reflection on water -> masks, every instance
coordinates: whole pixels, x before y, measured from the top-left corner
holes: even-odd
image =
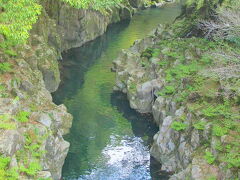
[[[115,80],[115,75],[110,70],[113,61],[121,49],[130,47],[136,39],[141,39],[154,29],[160,23],[167,23],[173,21],[176,16],[180,13],[180,7],[176,5],[158,9],[149,9],[141,12],[135,15],[131,22],[125,22],[113,25],[108,30],[106,34],[80,48],[72,49],[63,55],[62,65],[61,69],[63,82],[57,92],[52,95],[56,104],[64,103],[74,118],[70,134],[66,135],[65,139],[71,143],[70,149],[63,168],[63,179],[122,180],[131,180],[152,179],[155,173],[150,171],[150,162],[149,147],[152,135],[158,130],[150,122],[152,118],[150,115],[140,115],[130,108],[125,95],[117,92],[113,93],[112,90]]]

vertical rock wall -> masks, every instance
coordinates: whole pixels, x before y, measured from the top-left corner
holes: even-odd
[[[71,126],[72,116],[68,114],[65,105],[58,106],[54,104],[50,93],[56,91],[60,82],[60,75],[58,65],[58,59],[61,59],[61,53],[64,51],[74,47],[78,47],[89,41],[93,40],[105,32],[108,25],[126,19],[130,19],[135,11],[143,5],[143,1],[134,1],[134,7],[129,4],[114,7],[105,15],[93,10],[81,10],[75,9],[57,0],[41,1],[43,8],[42,13],[37,22],[32,29],[30,39],[28,44],[17,48],[18,57],[11,57],[0,54],[1,58],[13,65],[13,69],[7,73],[0,74],[1,81],[0,85],[4,87],[4,92],[1,92],[0,101],[0,118],[4,123],[8,123],[6,127],[0,129],[0,155],[7,156],[11,159],[10,168],[23,169],[20,171],[27,171],[23,167],[34,166],[37,172],[32,175],[25,173],[20,173],[19,179],[27,179],[50,178],[57,180],[61,179],[61,170],[69,148],[69,143],[63,140],[63,135],[69,132]],[[41,169],[37,168],[36,164],[41,164]]]

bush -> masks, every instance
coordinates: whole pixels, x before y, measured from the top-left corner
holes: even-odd
[[[5,114],[1,115],[0,116],[0,129],[16,129],[16,124],[15,124],[10,121],[11,119],[11,117],[9,115]]]
[[[17,180],[19,179],[19,175],[17,171],[17,169],[9,169],[8,167],[11,160],[10,157],[5,157],[2,155],[0,155],[0,180]]]
[[[228,133],[228,129],[219,125],[214,125],[213,128],[213,135],[215,136],[219,136],[220,137],[227,134]]]
[[[228,163],[228,168],[240,168],[240,152],[229,152],[231,153],[226,153],[223,159],[224,162]]]
[[[17,114],[16,118],[18,121],[24,123],[29,121],[30,112],[22,111],[21,111]]]
[[[175,123],[174,121],[171,125],[171,128],[177,131],[181,131],[186,129],[188,126],[185,124],[184,123],[175,121]]]
[[[25,173],[30,176],[35,176],[40,169],[41,171],[41,166],[39,162],[30,162],[28,166],[28,167],[21,166],[20,169],[20,171]]]
[[[4,73],[9,72],[12,70],[12,65],[10,63],[6,62],[2,63],[0,63],[0,73]]]
[[[209,164],[213,164],[215,160],[215,158],[211,152],[207,151],[205,153],[204,159],[205,157],[205,159]]]
[[[176,88],[172,86],[165,86],[159,93],[158,91],[158,95],[162,96],[171,95],[175,93],[176,92]]]
[[[0,17],[0,32],[5,38],[5,46],[11,47],[16,45],[25,43],[29,37],[29,32],[32,28],[32,25],[37,22],[38,17],[41,13],[42,7],[38,0],[2,0],[0,3],[1,10]],[[60,0],[67,3],[76,8],[82,8],[86,9],[90,8],[101,12],[106,14],[108,8],[116,5],[123,0],[65,0]],[[14,56],[17,54],[9,51],[5,53],[9,53]]]
[[[201,121],[199,122],[198,122],[193,125],[195,129],[202,130],[206,129],[205,128],[206,122],[202,121]]]

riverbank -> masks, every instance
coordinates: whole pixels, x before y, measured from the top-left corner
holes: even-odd
[[[64,140],[62,136],[68,133],[72,123],[72,116],[68,113],[64,105],[55,105],[52,101],[51,92],[55,91],[58,87],[60,82],[60,74],[57,60],[61,57],[61,53],[70,48],[80,46],[87,42],[92,40],[101,35],[106,31],[108,25],[125,19],[130,19],[135,11],[143,6],[143,1],[133,1],[133,7],[128,3],[111,9],[109,14],[105,15],[93,10],[78,10],[64,3],[54,0],[41,1],[43,7],[41,15],[31,31],[29,41],[27,44],[15,47],[15,51],[9,50],[0,53],[1,58],[0,75],[1,82],[0,87],[0,117],[1,121],[0,128],[0,151],[1,155],[0,159],[1,169],[0,177],[4,179],[32,179],[45,178],[60,179],[62,167],[69,148],[69,143]],[[5,40],[1,37],[1,42]]]
[[[142,113],[153,113],[155,124],[159,125],[159,131],[154,137],[154,142],[151,148],[151,154],[162,166],[159,172],[164,171],[173,175],[169,179],[239,179],[239,91],[239,71],[231,71],[229,68],[229,74],[222,73],[220,69],[227,67],[232,67],[232,62],[239,63],[239,50],[238,45],[227,42],[217,41],[210,41],[204,38],[194,37],[194,33],[199,34],[191,23],[187,18],[178,21],[170,27],[159,26],[152,34],[140,41],[136,41],[130,49],[122,51],[119,56],[114,62],[114,69],[116,72],[116,84],[114,89],[126,93],[128,97],[131,107]],[[226,58],[227,55],[231,56],[231,63]],[[185,37],[191,33],[191,37]]]
[[[112,93],[112,89],[114,84],[115,73],[111,71],[112,61],[122,49],[130,47],[136,39],[141,39],[160,23],[171,23],[179,14],[181,9],[180,5],[170,5],[163,8],[157,9],[146,9],[135,14],[131,20],[118,23],[111,26],[104,35],[95,40],[90,42],[79,48],[73,49],[64,54],[62,64],[63,74],[62,83],[57,91],[53,93],[54,101],[58,104],[65,104],[68,110],[73,116],[73,125],[69,134],[65,136],[65,139],[70,142],[71,146],[63,168],[63,178],[70,179],[101,179],[105,180],[112,179],[151,179],[151,174],[157,173],[151,171],[150,166],[149,143],[151,143],[152,135],[155,134],[157,129],[149,122],[151,116],[140,114],[131,109],[127,103],[126,97],[118,93]]]

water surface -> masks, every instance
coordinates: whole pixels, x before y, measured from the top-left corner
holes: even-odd
[[[160,23],[171,23],[180,12],[180,8],[177,4],[157,9],[148,9],[136,14],[130,22],[123,22],[110,26],[104,35],[89,43],[80,48],[72,49],[63,55],[62,65],[61,69],[63,74],[62,78],[63,82],[57,92],[53,94],[54,100],[56,104],[65,104],[69,112],[74,116],[73,123],[70,133],[64,138],[71,143],[70,149],[63,168],[63,178],[68,180],[77,179],[102,180],[141,180],[154,179],[155,173],[150,171],[150,164],[149,145],[151,142],[151,138],[157,130],[150,122],[152,118],[150,115],[140,115],[130,108],[125,95],[112,91],[115,80],[115,75],[111,70],[112,62],[117,56],[121,49],[129,48],[136,39],[140,39],[148,34]]]

